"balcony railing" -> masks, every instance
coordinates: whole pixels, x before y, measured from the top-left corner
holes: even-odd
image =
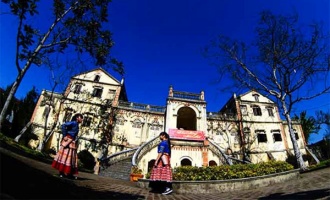
[[[119,107],[135,109],[140,110],[155,112],[159,112],[164,113],[166,108],[165,106],[157,106],[145,104],[130,102],[119,101]]]
[[[212,112],[208,112],[207,114],[207,118],[214,119],[229,119],[236,120],[237,118],[236,114],[232,113],[226,113]]]
[[[201,95],[201,94],[192,93],[188,92],[177,91],[173,91],[173,98],[187,99],[192,100],[202,100]]]

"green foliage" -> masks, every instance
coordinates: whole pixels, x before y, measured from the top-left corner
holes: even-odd
[[[294,169],[293,166],[283,161],[272,161],[268,162],[254,164],[239,164],[230,166],[228,165],[217,166],[207,167],[199,167],[185,166],[174,168],[173,179],[179,181],[198,181],[215,180],[219,180],[234,179],[252,177],[265,175],[277,173]]]
[[[298,120],[299,120],[302,127],[303,131],[306,141],[308,141],[310,136],[310,134],[314,133],[318,133],[319,129],[320,131],[320,127],[317,123],[316,119],[312,116],[307,117],[307,113],[306,111],[302,111],[299,116],[295,115],[293,119]]]
[[[53,159],[47,154],[42,152],[36,151],[25,146],[21,144],[14,141],[13,139],[6,136],[1,133],[0,134],[0,143],[1,147],[5,148],[22,155],[25,156],[35,159],[44,161],[49,162]]]
[[[330,167],[330,159],[326,160],[324,160],[319,163],[320,164],[311,165],[309,168],[309,170],[312,170],[325,167]]]
[[[33,87],[26,95],[25,97],[19,100],[15,98],[14,97],[13,101],[9,104],[8,111],[6,114],[6,118],[12,115],[12,120],[5,119],[2,129],[2,132],[7,136],[12,138],[16,137],[29,121],[33,113],[37,100],[39,94],[38,94],[35,87]],[[10,90],[10,86],[8,86],[4,91],[1,87],[1,99],[0,108],[2,109],[4,105],[5,100],[8,96]],[[31,131],[30,129],[27,130],[28,134],[24,137],[30,137],[32,138],[36,136],[30,135],[29,135]]]
[[[136,166],[132,166],[131,171],[132,174],[142,174],[142,170]]]

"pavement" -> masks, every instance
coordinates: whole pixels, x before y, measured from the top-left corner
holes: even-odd
[[[299,178],[282,183],[272,185],[251,190],[243,190],[232,192],[200,194],[176,194],[175,191],[169,195],[164,195],[151,192],[147,189],[137,187],[136,183],[128,181],[110,178],[84,172],[79,172],[79,176],[78,180],[73,180],[59,177],[57,170],[53,169],[49,163],[40,161],[26,157],[0,147],[1,177],[1,182],[0,199],[98,199],[143,200],[197,200],[242,199],[316,199],[330,199],[330,169],[329,167],[305,173],[301,173]]]

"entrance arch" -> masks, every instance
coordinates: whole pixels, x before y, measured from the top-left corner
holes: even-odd
[[[177,118],[177,127],[178,129],[191,130],[196,130],[197,125],[196,127],[197,120],[195,111],[192,108],[188,107],[183,107],[179,109],[177,113],[178,117]]]
[[[184,158],[185,159],[182,159],[180,164],[182,165],[180,166],[192,166],[192,163],[190,159],[186,158]]]

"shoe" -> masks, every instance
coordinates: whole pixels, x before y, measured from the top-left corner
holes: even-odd
[[[70,179],[77,180],[78,178],[78,177],[73,175],[70,175],[66,177]]]
[[[166,188],[166,190],[161,194],[166,195],[167,195],[173,192],[174,191],[170,188]]]

